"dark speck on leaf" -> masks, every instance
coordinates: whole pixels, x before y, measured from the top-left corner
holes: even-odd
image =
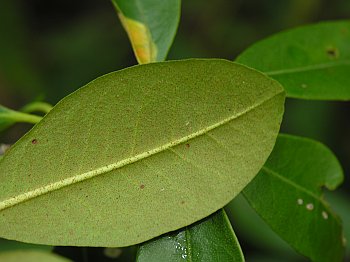
[[[37,144],[38,143],[37,139],[33,139],[32,142],[32,144]]]
[[[186,146],[188,148],[190,148],[190,144],[187,143]]]
[[[181,204],[185,204],[185,201],[181,201]]]
[[[332,48],[327,48],[326,52],[327,52],[328,57],[334,59],[334,58],[338,58],[339,56],[339,52],[337,48],[331,47]]]
[[[142,184],[141,186],[140,184],[140,189],[144,189],[145,187],[146,186]]]

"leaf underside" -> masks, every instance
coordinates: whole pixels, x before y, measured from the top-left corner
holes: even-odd
[[[64,99],[29,132],[10,149],[0,161],[0,237],[39,244],[74,246],[98,246],[113,247],[133,245],[193,223],[220,209],[242,190],[258,172],[272,150],[279,128],[283,112],[284,94],[282,87],[275,81],[256,71],[228,61],[214,60],[190,60],[156,63],[128,68],[99,78]]]

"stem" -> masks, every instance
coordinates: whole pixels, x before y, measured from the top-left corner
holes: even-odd
[[[27,113],[38,112],[42,112],[46,114],[52,110],[53,106],[47,103],[43,102],[34,102],[24,106],[21,110],[22,112]]]
[[[42,117],[40,116],[30,114],[14,111],[11,110],[10,112],[2,114],[0,112],[0,118],[3,119],[11,120],[11,121],[27,123],[35,124],[41,121]]]

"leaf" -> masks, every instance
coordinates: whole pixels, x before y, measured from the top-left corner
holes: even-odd
[[[263,72],[280,82],[284,87],[288,97],[323,100],[350,100],[350,32],[350,21],[339,21],[335,22],[325,22],[302,27],[280,33],[259,42],[255,44],[242,53],[235,61],[254,68]]]
[[[191,262],[200,261],[212,262],[217,261],[244,261],[243,254],[238,241],[235,235],[229,220],[226,215],[224,210],[221,209],[209,217],[197,223],[175,233],[168,234],[157,239],[145,243],[140,246],[137,257],[137,262],[162,262],[187,261]]]
[[[42,118],[42,117],[25,113],[12,110],[0,105],[0,132],[8,128],[14,124],[18,122],[22,122],[35,124],[35,123],[39,122]]]
[[[8,251],[10,252],[6,252],[0,253],[0,261],[3,262],[19,262],[17,261],[26,262],[67,262],[71,261],[66,258],[62,257],[61,257],[57,255],[45,252],[35,251]]]
[[[52,246],[40,245],[27,244],[25,243],[14,241],[4,239],[0,239],[0,252],[6,251],[21,250],[28,250],[26,249],[35,250],[49,251],[47,252],[52,251],[53,247]]]
[[[276,234],[255,211],[248,203],[241,193],[230,202],[225,208],[231,221],[233,221],[236,229],[235,231],[238,236],[241,236],[241,241],[247,243],[256,250],[260,250],[267,254],[270,258],[275,257],[283,258],[283,261],[303,261],[303,257],[298,253],[287,243]],[[246,258],[247,262],[252,260],[252,252],[248,252]]]
[[[66,98],[56,106],[25,136],[14,145],[0,161],[0,237],[50,245],[116,247],[132,245],[189,225],[215,212],[235,197],[258,172],[272,150],[279,128],[283,111],[284,95],[282,87],[275,81],[254,70],[225,60],[207,60],[203,59],[154,63],[130,68],[109,74],[97,79]]]
[[[169,0],[165,1],[161,0],[112,0],[112,2],[116,8],[120,19],[130,39],[136,57],[139,63],[141,64],[165,60],[176,33],[180,16],[180,10],[181,0]]]
[[[346,245],[346,254],[347,256],[345,260],[346,261],[350,259],[350,224],[348,221],[350,221],[350,215],[349,202],[350,200],[348,195],[342,192],[336,192],[336,194],[332,192],[333,194],[330,193],[326,194],[326,196],[333,209],[334,209],[341,218],[345,222],[343,226],[344,232],[344,241]]]
[[[318,142],[308,139],[286,135],[280,135],[273,151],[260,173],[243,191],[244,196],[261,217],[269,224],[271,228],[292,246],[295,250],[308,257],[313,261],[342,261],[344,250],[342,227],[340,219],[330,208],[323,198],[321,186],[333,190],[344,180],[342,170],[336,158],[328,148]]]

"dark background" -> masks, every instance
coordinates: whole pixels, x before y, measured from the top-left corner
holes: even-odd
[[[67,95],[100,75],[136,64],[129,42],[110,1],[92,0],[79,1],[63,0],[0,0],[0,104],[16,109],[35,99],[41,99],[54,104]],[[168,59],[178,59],[194,57],[223,58],[231,60],[252,43],[276,32],[308,23],[327,20],[350,18],[350,0],[286,0],[282,1],[270,0],[219,0],[213,1],[187,0],[182,3],[182,14],[178,32],[171,50]],[[321,141],[333,150],[343,165],[345,173],[345,182],[336,195],[344,203],[349,203],[350,179],[350,102],[333,102],[307,101],[288,99],[286,106],[286,112],[281,131],[313,138]],[[264,246],[261,242],[246,238],[247,231],[241,232],[238,228],[237,232],[250,261],[263,261],[258,253],[272,262],[271,253],[280,254],[275,250]],[[13,143],[31,127],[21,123],[0,135],[0,143]],[[348,210],[338,207],[344,213],[350,213],[350,205],[345,204]],[[345,219],[344,223],[349,233],[350,220]],[[291,255],[291,261],[298,261],[297,256]],[[98,248],[88,252],[96,253]],[[71,254],[78,251],[69,250]]]

